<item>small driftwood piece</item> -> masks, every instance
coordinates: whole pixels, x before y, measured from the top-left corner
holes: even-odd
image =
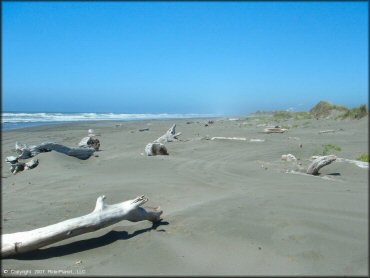
[[[134,222],[145,220],[153,222],[159,221],[162,211],[160,208],[144,208],[140,206],[149,201],[144,195],[118,204],[108,205],[105,202],[105,195],[98,197],[96,204],[95,209],[89,214],[60,222],[56,224],[51,225],[33,230],[2,235],[2,244],[1,253],[2,257],[7,257],[35,250],[62,240],[83,234],[95,231],[114,224],[123,220]]]
[[[336,160],[338,158],[334,155],[329,155],[327,156],[320,156],[315,159],[308,167],[306,173],[309,174],[314,175],[318,175],[321,168],[330,164]]]
[[[213,137],[209,140],[234,140],[241,141],[245,141],[248,139],[244,137]]]
[[[333,133],[337,131],[335,130],[325,130],[317,132],[320,134],[327,133]]]
[[[266,133],[283,133],[289,129],[286,129],[278,127],[272,127],[270,128],[265,128],[263,132]]]
[[[343,129],[341,128],[336,130],[329,129],[331,130],[325,130],[317,132],[320,134],[327,133],[334,133],[338,131],[343,131]]]
[[[85,160],[92,156],[95,151],[95,149],[91,147],[86,147],[70,148],[63,145],[51,142],[47,142],[36,146],[32,146],[28,147],[25,145],[21,145],[18,143],[16,143],[16,150],[19,154],[18,159],[25,159],[33,157],[40,153],[54,151],[58,152],[81,159],[81,160]]]
[[[175,128],[176,130],[176,124],[174,124],[166,133],[154,141],[154,143],[162,143],[170,142],[178,140],[177,136],[181,135],[181,132],[176,133]]]
[[[282,160],[289,161],[297,161],[297,159],[294,155],[290,154],[283,154],[281,157]]]

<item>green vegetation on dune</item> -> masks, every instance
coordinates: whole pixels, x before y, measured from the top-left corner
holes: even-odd
[[[368,115],[368,109],[365,103],[357,107],[350,109],[344,106],[331,104],[330,102],[326,101],[321,101],[317,104],[307,112],[297,112],[284,110],[280,110],[268,112],[262,111],[258,111],[253,114],[256,117],[260,119],[271,120],[278,122],[290,120],[308,120],[314,118],[318,119],[320,118],[340,120],[347,119],[360,119]]]
[[[309,111],[311,115],[317,118],[326,117],[330,116],[330,115],[333,111],[346,112],[348,109],[346,107],[342,106],[334,105],[326,101],[321,101],[317,104]]]
[[[352,109],[348,109],[341,115],[337,118],[344,119],[359,119],[364,117],[368,115],[368,110],[365,104],[361,105]]]
[[[365,162],[370,162],[369,160],[369,156],[368,153],[364,153],[360,155],[357,159],[357,160]]]
[[[333,152],[337,152],[341,151],[341,147],[338,146],[333,144],[325,144],[327,145],[323,145],[323,150],[322,155],[329,155],[335,153]]]
[[[361,105],[361,106],[350,109],[344,106],[336,105],[330,103],[326,101],[321,101],[311,109],[310,112],[311,115],[316,118],[324,118],[329,117],[337,119],[359,119],[364,117],[368,115],[368,110],[365,104]]]
[[[275,111],[273,114],[273,119],[277,121],[292,119],[297,120],[307,119],[311,119],[312,117],[310,113],[308,112],[300,112],[282,111]]]

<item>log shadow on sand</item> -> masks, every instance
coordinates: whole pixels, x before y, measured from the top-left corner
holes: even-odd
[[[168,225],[169,222],[161,220],[153,223],[151,227],[143,229],[138,230],[130,234],[125,231],[111,231],[102,236],[98,237],[74,242],[63,245],[40,249],[23,254],[18,255],[6,258],[4,259],[31,260],[40,260],[63,256],[68,255],[101,247],[112,243],[118,240],[127,240],[144,233],[150,231],[155,230],[159,232],[165,232],[165,229],[156,229],[163,225]]]

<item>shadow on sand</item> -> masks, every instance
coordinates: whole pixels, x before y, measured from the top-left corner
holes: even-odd
[[[8,259],[27,260],[40,260],[63,256],[97,248],[110,244],[118,240],[127,240],[134,237],[149,231],[155,230],[161,232],[166,232],[162,229],[157,230],[157,228],[163,225],[168,225],[170,222],[162,221],[155,222],[151,227],[135,231],[131,234],[125,231],[111,231],[104,235],[96,238],[87,239],[74,242],[63,245],[51,247],[44,249],[40,249],[23,254],[18,255],[6,258]]]

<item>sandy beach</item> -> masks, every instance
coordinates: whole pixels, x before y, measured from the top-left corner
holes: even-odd
[[[135,223],[124,221],[97,231],[68,239],[15,258],[2,259],[2,273],[11,276],[27,270],[33,275],[121,275],[337,275],[368,275],[368,169],[345,161],[337,161],[321,169],[319,177],[290,171],[309,166],[311,156],[319,154],[325,144],[335,144],[342,149],[334,154],[338,157],[354,160],[363,153],[368,153],[368,117],[358,120],[292,120],[279,123],[290,127],[287,132],[279,134],[262,134],[267,122],[261,119],[241,117],[236,119],[221,118],[206,126],[208,119],[188,119],[77,123],[6,131],[2,132],[2,234],[31,230],[90,213],[94,208],[97,197],[104,194],[109,205],[144,195],[149,198],[148,206],[159,206],[163,209],[162,222],[153,226],[149,220]],[[95,156],[82,160],[52,151],[38,155],[39,165],[34,169],[12,174],[4,158],[15,154],[14,147],[16,141],[30,145],[51,141],[75,148],[80,140],[87,135],[88,129],[93,129],[102,146]],[[177,131],[182,133],[179,141],[166,143],[169,156],[145,156],[144,147],[167,131],[175,123]],[[291,153],[297,158],[297,162],[282,161],[281,155]],[[208,140],[213,137],[242,137],[246,140]],[[335,130],[335,132],[318,133],[325,130]]]

